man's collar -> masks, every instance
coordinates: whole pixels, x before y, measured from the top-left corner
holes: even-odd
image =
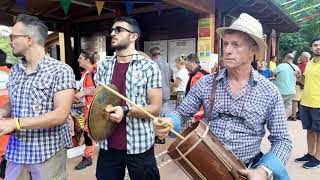
[[[133,53],[132,57],[132,61],[138,61],[142,59],[138,56],[142,56],[138,53],[139,52],[135,50]],[[111,60],[116,61],[116,56],[117,58],[116,54],[112,56],[111,55],[111,59],[110,57],[109,59],[107,55],[107,60]]]
[[[249,84],[252,85],[256,85],[258,82],[259,73],[251,67],[250,77],[249,80]],[[223,80],[225,81],[223,82],[227,82],[227,75],[228,73],[226,68],[225,68],[221,70],[220,70],[216,80],[218,81]]]
[[[311,60],[313,63],[319,63],[320,61],[320,57],[313,57]],[[315,59],[317,58],[319,61],[315,62]]]
[[[37,66],[36,70],[35,71],[35,72],[39,70],[44,67],[45,62],[49,59],[50,59],[48,55],[45,55],[43,59],[41,60]],[[27,62],[24,56],[21,60],[21,61],[18,65],[19,68],[23,70],[26,70]]]

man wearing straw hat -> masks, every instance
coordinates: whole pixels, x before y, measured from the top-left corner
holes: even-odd
[[[130,107],[127,102],[122,101],[120,106],[105,109],[110,115],[110,121],[117,123],[117,127],[113,132],[106,140],[99,142],[100,148],[97,165],[96,176],[98,180],[103,180],[107,179],[114,180],[119,180],[124,178],[125,174],[125,168],[127,168],[131,180],[159,180],[160,177],[154,154],[154,137],[153,124],[150,118],[135,107]],[[137,21],[131,18],[125,17],[115,20],[110,32],[112,37],[111,46],[116,50],[116,55],[108,58],[99,64],[96,76],[96,82],[104,84],[114,84],[118,89],[120,94],[123,95],[152,115],[159,116],[162,104],[162,94],[161,73],[156,63],[137,52],[135,48],[135,43],[140,36],[140,29]]]
[[[260,22],[244,12],[230,27],[217,28],[217,32],[223,40],[223,51],[224,49],[223,62],[225,68],[214,75],[207,75],[198,81],[182,103],[175,111],[169,114],[169,118],[160,118],[166,123],[171,124],[175,129],[183,121],[195,113],[200,105],[204,105],[204,117],[203,121],[207,123],[211,130],[224,142],[227,147],[245,163],[248,169],[239,171],[239,173],[251,179],[271,179],[272,177],[283,180],[290,179],[287,173],[285,165],[291,153],[292,144],[289,138],[284,107],[281,96],[275,85],[263,77],[250,66],[256,52],[266,50],[267,46],[263,38],[263,31]],[[269,138],[271,145],[270,150],[263,155],[261,152],[261,141],[265,134],[265,125],[270,133]],[[156,134],[163,138],[167,136],[169,132],[170,126],[165,127],[159,125],[155,125]],[[213,109],[210,107],[213,84],[216,84]]]

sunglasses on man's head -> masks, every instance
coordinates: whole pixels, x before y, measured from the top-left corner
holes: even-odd
[[[130,33],[134,33],[134,32],[123,27],[117,26],[116,27],[112,27],[110,31],[111,34],[114,30],[115,32],[115,34],[117,34],[121,32],[126,31]]]

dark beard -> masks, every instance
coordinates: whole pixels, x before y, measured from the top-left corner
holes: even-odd
[[[314,53],[315,58],[316,57],[320,57],[320,53]]]
[[[120,44],[113,46],[111,43],[111,48],[115,50],[120,51],[128,48],[129,44]]]
[[[111,44],[111,48],[115,50],[120,51],[128,48],[129,46],[129,35],[128,37],[119,42],[117,45],[112,45],[112,42]]]

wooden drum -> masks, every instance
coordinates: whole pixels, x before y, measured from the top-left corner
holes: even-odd
[[[201,121],[199,121],[194,123],[181,134],[186,138],[183,140],[177,138],[171,145],[168,150],[168,154],[189,176],[193,179],[222,180],[241,180],[247,178],[238,174],[238,169],[246,169],[244,163],[233,154],[214,133],[210,131],[208,126]]]

